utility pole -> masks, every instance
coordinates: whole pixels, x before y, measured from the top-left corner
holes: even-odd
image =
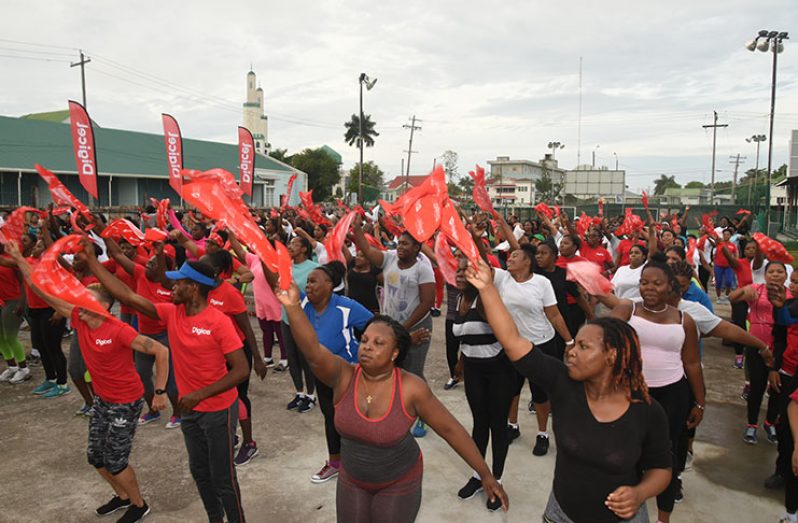
[[[85,56],[82,50],[80,50],[80,61],[75,63],[71,63],[70,67],[75,67],[80,66],[81,70],[82,97],[83,108],[87,108],[86,95],[85,70],[85,64],[91,62],[90,58],[86,57]]]
[[[416,125],[416,122],[421,122],[421,120],[417,119],[415,115],[413,115],[410,120],[412,121],[410,125],[407,124],[403,125],[403,128],[410,129],[409,146],[408,150],[404,151],[408,154],[407,158],[406,171],[406,191],[409,187],[409,179],[411,154],[419,152],[413,150],[412,147],[414,135],[414,130],[422,130],[421,127]]]
[[[717,111],[713,111],[714,117],[714,123],[711,125],[703,125],[702,128],[712,128],[713,130],[712,164],[711,177],[710,200],[710,205],[714,205],[715,187],[715,173],[716,151],[716,140],[717,128],[722,127],[728,127],[728,124],[718,124],[718,115]]]
[[[735,197],[737,184],[738,175],[738,171],[740,163],[745,161],[747,158],[739,153],[735,156],[730,156],[730,164],[734,164],[733,182],[732,187],[731,195],[732,203],[736,201]]]

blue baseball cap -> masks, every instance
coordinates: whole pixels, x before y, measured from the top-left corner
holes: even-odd
[[[215,289],[219,284],[219,282],[201,273],[192,267],[188,262],[184,262],[178,271],[166,271],[165,275],[168,279],[172,280],[189,279],[195,282]]]

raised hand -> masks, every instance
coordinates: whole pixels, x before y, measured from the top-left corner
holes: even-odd
[[[287,290],[275,289],[275,295],[282,304],[287,307],[294,306],[299,306],[300,300],[300,293],[298,287],[292,283],[291,287]]]
[[[470,284],[478,290],[480,290],[492,284],[491,268],[481,259],[479,259],[477,267],[470,263],[466,270],[466,278]]]

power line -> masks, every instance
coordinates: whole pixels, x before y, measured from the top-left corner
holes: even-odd
[[[32,46],[39,47],[53,48],[60,49],[72,50],[73,51],[78,49],[71,47],[62,46],[54,45],[37,43],[6,39],[0,38],[0,42],[12,43],[16,44]]]

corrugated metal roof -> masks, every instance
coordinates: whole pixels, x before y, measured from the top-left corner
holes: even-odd
[[[67,124],[0,116],[0,170],[33,170],[35,163],[39,163],[56,172],[72,173],[76,172],[69,125]],[[139,132],[95,127],[95,141],[98,152],[98,167],[100,174],[157,177],[167,178],[167,163],[163,136]],[[238,145],[183,138],[184,164],[186,168],[206,170],[213,168],[222,168],[238,175]],[[255,168],[284,174],[298,170],[271,158],[258,153]]]

